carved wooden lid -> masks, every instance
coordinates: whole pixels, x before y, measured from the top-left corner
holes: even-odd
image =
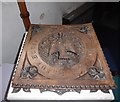
[[[115,86],[114,82],[112,79],[112,77],[100,46],[97,38],[93,28],[91,24],[85,24],[81,25],[31,25],[31,26],[28,33],[25,37],[24,42],[21,49],[22,49],[18,60],[18,64],[15,69],[15,74],[13,78],[13,84],[12,84],[14,88],[38,88],[42,90],[59,90],[60,92],[74,90],[79,91],[77,90],[86,89],[107,89],[114,88]]]

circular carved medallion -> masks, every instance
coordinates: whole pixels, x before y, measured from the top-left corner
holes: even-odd
[[[53,34],[52,34],[42,39],[43,40],[39,43],[38,50],[39,54],[42,60],[44,61],[51,66],[55,67],[59,67],[70,68],[74,65],[80,62],[81,57],[84,52],[84,47],[82,43],[79,38],[78,38],[75,36],[71,34],[66,34],[59,32],[61,33]]]
[[[92,41],[84,34],[83,34],[76,30],[65,27],[60,27],[57,29],[53,27],[54,28],[47,28],[41,32],[40,32],[33,36],[28,47],[27,52],[27,56],[30,63],[38,68],[39,73],[48,78],[55,79],[74,79],[79,77],[85,74],[88,70],[94,63],[96,58],[96,53],[92,44]]]

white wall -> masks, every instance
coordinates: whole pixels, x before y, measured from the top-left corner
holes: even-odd
[[[3,63],[14,63],[15,58],[21,41],[24,31],[24,27],[21,19],[19,15],[19,11],[18,6],[16,2],[2,2],[2,59]],[[67,3],[61,2],[56,2],[47,3],[49,2],[44,3],[40,2],[32,3],[34,2],[26,2],[27,6],[30,13],[30,18],[32,23],[47,24],[62,24],[62,15],[71,11],[75,9],[79,6],[83,4],[82,2],[77,3],[77,2],[72,3],[65,2]]]
[[[0,0],[0,66],[2,62],[2,14],[1,16],[2,12],[2,2]]]
[[[21,39],[22,39],[22,36],[24,32],[24,27],[22,21],[19,16],[19,10],[17,6],[17,3],[2,3],[2,62],[5,63],[14,63],[15,57],[17,53]]]
[[[1,32],[2,28],[2,22],[1,24],[2,19],[1,15],[2,11],[2,3],[0,1],[0,83],[2,83],[2,70],[1,66],[2,60],[2,30]],[[0,93],[2,93],[2,84],[0,84]],[[2,94],[0,94],[0,102],[2,99]]]

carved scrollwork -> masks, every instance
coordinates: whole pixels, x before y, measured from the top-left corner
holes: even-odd
[[[18,93],[22,88],[24,92],[31,92],[30,88],[23,88],[19,87],[17,88],[18,87],[14,88],[13,89],[12,93]]]
[[[74,89],[40,89],[41,94],[42,92],[49,91],[57,93],[58,95],[62,95],[67,92],[75,92],[80,93],[82,91],[80,90],[76,89],[78,90]]]
[[[13,88],[13,89],[12,93],[16,93],[20,91],[21,90],[20,86],[19,88]]]
[[[36,75],[37,77],[38,71],[37,67],[33,66],[28,66],[30,67],[24,67],[26,68],[22,69],[20,76],[20,78],[24,79],[29,78],[31,79],[35,77]]]
[[[100,90],[104,93],[110,93],[109,90],[106,89],[102,90],[104,89]]]
[[[83,25],[80,29],[81,34],[82,33],[86,33],[86,35],[88,31],[89,31],[87,26]]]
[[[109,93],[110,94],[109,90],[107,89],[102,89],[100,90],[104,93]],[[99,90],[97,89],[92,89],[91,88],[90,93],[97,92]]]
[[[88,73],[93,79],[97,80],[101,80],[105,79],[105,74],[101,69],[94,66],[93,66],[90,68],[89,69]]]
[[[30,88],[23,88],[23,91],[26,92],[31,92]]]
[[[39,25],[33,25],[32,28],[32,34],[34,34],[40,31],[41,29]]]
[[[91,88],[90,93],[97,92],[99,90],[97,89],[92,89]]]

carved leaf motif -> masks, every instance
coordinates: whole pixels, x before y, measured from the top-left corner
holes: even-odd
[[[20,91],[22,89],[20,88],[13,88],[13,89],[12,93],[16,93]]]
[[[105,90],[102,89],[101,91],[104,93],[110,93],[109,90],[103,89]]]
[[[31,66],[33,67],[30,67],[29,74],[30,75],[29,78],[31,78],[31,79],[36,76],[37,76],[38,72],[38,70],[35,66]]]
[[[81,34],[82,33],[86,33],[86,35],[88,31],[88,27],[86,26],[82,26],[80,29]]]
[[[22,69],[20,76],[20,78],[25,79],[27,78],[30,68],[31,67],[24,67],[26,68]]]
[[[39,25],[36,25],[32,26],[32,34],[36,34],[35,33],[40,31],[41,29]]]
[[[31,92],[30,88],[23,88],[23,91],[27,92]]]
[[[90,93],[93,92],[97,92],[99,90],[97,89],[92,89],[91,88]]]
[[[41,93],[47,91],[49,91],[57,93],[59,95],[61,95],[67,92],[71,92],[69,91],[74,92],[80,93],[82,91],[80,90],[76,89],[78,90],[74,89],[40,89],[40,91]]]
[[[26,68],[22,69],[20,76],[20,78],[25,79],[29,77],[31,79],[36,76],[37,76],[38,72],[38,71],[37,67],[33,66],[28,66],[30,67],[24,67]]]
[[[93,79],[97,80],[101,80],[105,79],[105,74],[101,69],[94,66],[93,66],[90,68],[89,69],[88,73]]]

